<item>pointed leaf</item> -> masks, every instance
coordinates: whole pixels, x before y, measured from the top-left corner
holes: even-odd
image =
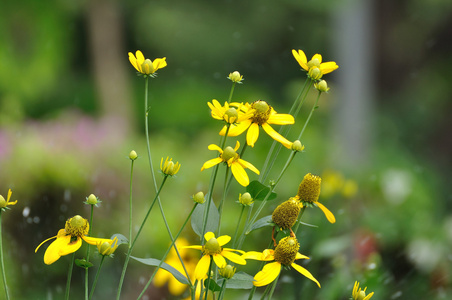
[[[204,213],[207,208],[207,202],[197,205],[192,215],[191,220],[191,224],[194,232],[201,238],[203,234],[202,231],[204,217]],[[217,230],[219,219],[219,215],[218,210],[212,199],[211,203],[208,216],[207,223],[205,231],[210,232],[208,231],[214,232]]]
[[[185,284],[189,284],[189,282],[187,278],[177,270],[173,267],[165,263],[162,263],[161,268],[167,271],[173,275],[180,283]],[[157,267],[160,263],[161,261],[157,259],[149,258],[138,258],[133,256],[129,256],[132,258],[146,265],[152,266],[156,266]]]
[[[276,225],[272,222],[272,215],[268,215],[256,221],[251,227],[245,234],[247,235],[251,232],[255,230],[263,227],[274,226]]]
[[[217,292],[221,290],[221,286],[217,284],[213,278],[212,277],[209,281],[209,290],[211,290],[213,292]],[[207,279],[205,280],[204,281],[204,287],[206,288],[207,283]]]
[[[114,234],[109,238],[113,240],[116,236],[117,238],[117,244],[118,246],[124,244],[129,244],[129,242],[127,238],[123,235],[118,233]]]
[[[255,201],[260,201],[264,200],[267,195],[270,191],[270,187],[268,187],[256,180],[254,180],[246,187],[246,191],[252,196]],[[275,199],[278,195],[274,192],[270,192],[272,193],[268,196],[267,201]]]

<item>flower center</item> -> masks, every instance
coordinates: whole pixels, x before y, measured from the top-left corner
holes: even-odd
[[[89,224],[87,220],[78,215],[75,216],[67,220],[65,226],[66,233],[74,237],[81,237],[87,234],[88,234],[89,228]]]
[[[256,124],[261,125],[267,122],[269,118],[271,110],[271,106],[268,105],[265,101],[259,100],[254,102],[251,106],[255,111],[253,117],[251,118],[253,123],[258,123]]]
[[[308,68],[310,68],[314,66],[318,68],[320,67],[320,63],[319,59],[315,58],[316,59],[311,59],[307,64]]]
[[[234,123],[238,118],[238,113],[236,109],[234,108],[229,108],[224,114],[224,119],[229,123]]]
[[[222,155],[221,156],[222,159],[226,162],[233,158],[237,157],[238,155],[234,149],[231,147],[229,146],[225,148]]]
[[[292,228],[292,226],[296,223],[301,207],[297,200],[291,198],[278,206],[273,212],[272,217],[273,222],[281,228],[284,229]]]
[[[284,238],[279,241],[279,243],[274,252],[274,255],[275,261],[279,262],[284,265],[288,266],[292,264],[294,261],[296,257],[296,255],[299,249],[299,244],[295,237],[291,237],[289,236]]]
[[[221,247],[219,244],[219,243],[216,238],[212,238],[208,241],[207,241],[203,247],[203,253],[206,255],[217,254],[221,253]]]
[[[310,203],[317,202],[319,198],[320,192],[321,183],[321,179],[319,176],[313,175],[309,173],[304,176],[304,177],[302,181],[299,186],[297,195],[298,197],[301,201],[305,201]]]
[[[154,69],[152,62],[150,59],[146,59],[142,64],[141,66],[144,73],[149,75],[155,72]]]

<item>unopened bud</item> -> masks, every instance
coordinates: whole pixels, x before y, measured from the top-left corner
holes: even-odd
[[[132,161],[137,159],[138,156],[137,155],[136,151],[132,150],[129,154],[129,157]]]
[[[199,192],[194,195],[193,195],[192,199],[193,197],[194,202],[201,204],[203,204],[205,201],[205,197],[203,192]]]
[[[98,203],[98,199],[94,194],[90,194],[89,197],[87,197],[86,201],[87,199],[86,203],[92,205],[96,205]]]
[[[299,140],[295,140],[297,141],[294,141],[291,147],[293,151],[299,152],[303,151],[305,147],[301,143]]]

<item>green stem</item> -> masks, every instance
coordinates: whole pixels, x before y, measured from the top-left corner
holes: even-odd
[[[211,274],[213,262],[213,256],[210,256],[210,261],[208,273],[208,277],[206,283],[206,289],[205,293],[204,300],[207,300],[209,289],[210,282],[211,278]]]
[[[278,274],[277,278],[273,281],[271,289],[269,295],[268,300],[271,300],[275,289],[279,278],[280,274]]]
[[[93,294],[97,283],[101,268],[102,268],[104,262],[105,256],[103,255],[99,266],[97,271],[95,277],[92,287],[89,297],[89,299],[92,299]]]
[[[265,290],[260,299],[262,300],[265,299],[265,298],[269,292],[271,288],[271,286],[269,285],[267,285]]]
[[[232,97],[236,83],[237,82],[233,82],[232,85],[228,100],[229,103],[232,99]]]
[[[130,241],[132,240],[132,190],[133,176],[133,172],[134,160],[131,160],[131,168],[130,177],[129,196],[129,241]],[[129,243],[129,247],[130,246],[130,242]]]
[[[236,229],[235,231],[232,246],[233,244],[233,249],[235,249],[237,237],[240,225],[243,215],[244,209],[245,209],[245,205],[242,205],[242,207],[237,224]]]
[[[314,105],[313,106],[307,119],[298,137],[298,140],[300,140],[312,116],[314,111],[317,107],[318,102],[321,94],[321,93],[319,90],[317,98]]]
[[[2,210],[0,210],[0,257],[1,265],[3,280],[4,290],[5,288],[6,299],[10,299],[9,294],[8,286],[7,285],[5,268],[4,263],[3,249],[2,236],[2,229],[1,222]]]
[[[218,300],[222,300],[224,296],[226,288],[227,279],[225,278],[222,283],[220,291],[218,296]]]
[[[293,231],[296,236],[296,232],[297,233],[301,220],[302,216],[306,208],[306,206],[302,206],[304,207],[302,208],[300,213],[299,214],[296,226],[294,230]]]
[[[88,293],[89,271],[89,267],[85,267],[85,299],[87,300],[88,298]],[[93,220],[93,217],[94,205],[90,205],[90,216],[88,236],[91,236]],[[90,262],[89,261],[90,253],[90,246],[88,243],[87,247],[86,258],[86,263]]]
[[[176,235],[173,242],[171,244],[168,248],[157,267],[154,271],[151,277],[143,289],[141,293],[137,299],[141,299],[147,289],[154,278],[157,272],[161,267],[161,266],[169,253],[173,245],[176,250],[177,248],[175,242],[178,238],[182,232],[186,225],[190,219],[194,211],[198,204],[199,203],[195,203],[195,204],[179,231]],[[187,278],[190,283],[192,289],[194,287],[193,286],[189,277]]]
[[[229,168],[226,168],[226,170],[224,180],[224,186],[222,198],[220,202],[218,210],[219,210],[218,228],[218,232],[217,236],[220,236],[221,226],[221,222],[224,204],[225,198],[226,198],[228,181]]]
[[[66,287],[65,298],[67,300],[69,299],[70,288],[71,282],[72,272],[75,259],[75,251],[72,255],[71,262],[68,270],[67,281]]]
[[[160,193],[165,183],[168,176],[166,174],[163,179],[162,183],[156,194],[152,203],[146,214],[144,219],[128,251],[123,268],[118,288],[117,292],[117,296],[116,299],[119,300],[125,275],[129,260],[130,260],[130,256],[134,247],[135,244],[141,232],[154,205],[157,200]]]

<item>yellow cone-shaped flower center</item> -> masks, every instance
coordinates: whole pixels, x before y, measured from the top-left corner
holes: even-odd
[[[310,68],[314,66],[318,68],[320,67],[320,63],[319,59],[315,58],[316,59],[311,59],[307,64],[308,68]]]
[[[292,264],[294,261],[296,257],[296,255],[299,249],[299,244],[295,237],[291,237],[289,236],[284,238],[279,241],[279,243],[274,252],[274,255],[275,261],[279,262],[284,265],[288,266]]]
[[[297,220],[300,210],[300,206],[297,200],[291,198],[278,206],[273,212],[272,217],[273,222],[281,228],[284,229],[292,228]]]
[[[224,118],[228,123],[232,123],[236,121],[238,118],[238,113],[236,109],[234,108],[228,108],[230,109],[226,110]]]
[[[221,253],[221,247],[219,243],[216,238],[212,238],[206,242],[203,248],[203,253],[206,255],[217,254]]]
[[[6,202],[5,198],[1,195],[0,196],[0,208],[6,207],[7,202]]]
[[[271,108],[265,101],[259,100],[257,101],[256,101],[252,104],[252,108],[256,110],[255,111],[253,117],[251,118],[253,123],[257,123],[257,124],[261,125],[267,122],[269,118],[271,110]]]
[[[229,146],[225,148],[222,155],[221,156],[224,161],[228,161],[232,158],[234,158],[238,155],[234,149],[231,147]]]
[[[321,179],[319,176],[313,175],[311,173],[307,173],[299,186],[297,195],[301,201],[313,202],[317,202],[319,198],[320,193]]]
[[[89,225],[87,220],[82,217],[78,215],[76,215],[66,221],[65,228],[67,234],[76,237],[81,237],[87,234],[88,234],[89,229]]]
[[[148,75],[154,73],[154,68],[151,60],[150,59],[146,59],[141,66],[143,73],[147,74]]]

